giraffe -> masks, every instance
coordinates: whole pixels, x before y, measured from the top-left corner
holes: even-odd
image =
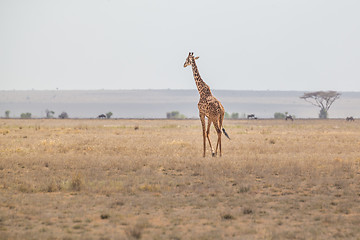
[[[200,76],[195,60],[200,57],[194,57],[193,52],[190,52],[184,64],[184,67],[191,65],[195,82],[200,95],[200,99],[198,103],[199,114],[202,126],[203,136],[203,157],[205,157],[206,147],[206,139],[207,137],[210,146],[213,157],[217,155],[218,147],[220,152],[220,156],[222,155],[221,148],[221,128],[226,137],[230,139],[224,128],[222,127],[225,111],[222,105],[212,94],[209,86],[204,82]],[[212,146],[211,141],[209,136],[211,123],[213,123],[218,136],[217,141],[215,152]],[[209,118],[208,119],[207,128],[206,130],[205,123],[205,117]]]

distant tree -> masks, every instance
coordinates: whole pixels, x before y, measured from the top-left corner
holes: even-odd
[[[239,113],[232,113],[231,115],[231,119],[238,119],[239,117]]]
[[[277,119],[285,119],[286,115],[286,114],[279,112],[275,112],[274,114],[274,118]]]
[[[225,118],[227,119],[230,118],[230,114],[227,112],[225,112],[224,117]]]
[[[187,117],[183,114],[179,114],[181,113],[178,111],[174,111],[170,112],[166,112],[168,113],[166,115],[168,119],[183,119]]]
[[[113,114],[112,112],[108,112],[107,114],[106,112],[106,118],[109,119],[110,119]]]
[[[335,102],[335,100],[339,99],[341,94],[335,91],[319,91],[315,92],[311,92],[305,94],[299,98],[303,99],[311,104],[320,108],[319,118],[326,119],[328,116],[328,111],[333,103]]]
[[[20,117],[23,119],[30,119],[32,116],[32,114],[28,112],[26,113],[21,113]]]
[[[59,118],[63,119],[67,119],[68,118],[68,114],[66,112],[62,112],[59,116]]]
[[[53,118],[53,116],[55,112],[47,109],[45,110],[46,114],[46,118]]]
[[[7,110],[5,112],[5,118],[10,118],[10,112],[11,111]]]

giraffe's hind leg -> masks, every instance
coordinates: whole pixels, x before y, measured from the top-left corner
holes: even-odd
[[[219,146],[220,156],[220,157],[222,156],[221,147],[221,131],[219,126],[218,121],[214,121],[213,123],[217,133],[218,137],[216,148],[215,153],[216,156],[217,152]]]
[[[210,127],[212,122],[209,118],[208,120],[207,128],[206,135],[206,136],[208,140],[212,154],[213,158],[216,154],[214,152],[211,142],[210,138],[209,134],[210,136]]]

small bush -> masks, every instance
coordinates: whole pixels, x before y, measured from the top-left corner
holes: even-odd
[[[144,228],[148,227],[148,223],[147,220],[143,220],[145,221],[139,222],[132,227],[131,227],[125,231],[126,234],[129,239],[140,239],[142,235]]]
[[[67,113],[66,112],[62,112],[59,116],[59,118],[64,119],[65,119],[69,118]]]
[[[286,115],[285,114],[280,112],[276,112],[275,114],[274,112],[274,118],[277,119],[285,119],[286,117]]]
[[[83,182],[81,174],[78,173],[76,174],[72,177],[71,184],[71,189],[74,191],[80,191],[82,187]]]
[[[244,208],[243,210],[243,214],[247,215],[248,214],[252,214],[253,212],[253,210],[249,208]]]
[[[224,220],[231,220],[235,219],[234,216],[230,215],[232,214],[227,213],[225,214],[224,214],[220,217]]]
[[[61,187],[57,184],[55,180],[52,180],[47,187],[46,191],[49,192],[55,192],[61,189]]]
[[[10,118],[10,112],[11,111],[7,110],[5,112],[5,118]]]
[[[32,114],[28,112],[26,113],[21,113],[20,117],[23,119],[30,119],[32,116]]]
[[[231,116],[232,119],[238,119],[239,117],[239,113],[232,113]]]
[[[238,191],[238,193],[245,193],[249,191],[250,189],[250,187],[248,186],[241,186]]]
[[[183,114],[179,114],[181,113],[178,111],[171,111],[173,112],[168,112],[166,115],[168,119],[184,119],[187,117]]]

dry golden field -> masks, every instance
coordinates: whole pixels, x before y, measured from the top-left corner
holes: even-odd
[[[360,239],[360,121],[348,122],[341,120],[298,120],[291,122],[280,120],[225,120],[225,127],[232,140],[223,137],[223,157],[212,158],[208,147],[207,158],[202,158],[202,136],[200,120],[40,120],[0,119],[0,239]],[[212,128],[213,145],[216,137]]]

